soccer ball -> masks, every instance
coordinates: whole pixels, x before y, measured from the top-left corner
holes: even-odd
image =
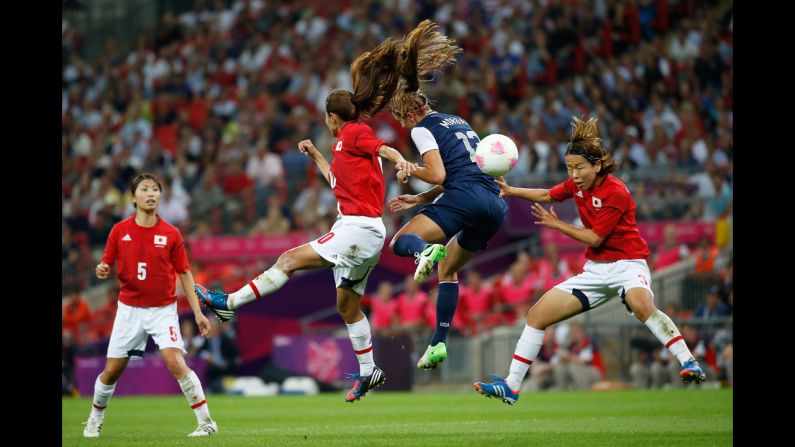
[[[479,168],[485,173],[491,176],[502,176],[508,173],[516,164],[518,160],[518,149],[514,142],[507,136],[500,134],[492,134],[487,136],[479,142],[475,155],[475,160]]]

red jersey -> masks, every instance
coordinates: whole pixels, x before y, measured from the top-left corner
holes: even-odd
[[[175,294],[176,278],[175,272],[184,273],[189,270],[189,264],[182,235],[179,230],[162,219],[158,215],[156,224],[149,228],[139,226],[135,221],[135,215],[114,225],[108,238],[102,261],[112,267],[118,258],[117,276],[121,283],[119,300],[126,305],[140,307],[155,307],[164,306],[175,302],[177,298]]]
[[[385,183],[380,159],[378,152],[380,146],[384,144],[383,140],[376,138],[372,130],[368,125],[357,122],[349,122],[344,124],[338,133],[337,141],[332,151],[333,159],[330,166],[328,179],[338,203],[338,209],[341,215],[376,217],[381,217],[385,198]]]
[[[584,227],[593,231],[604,240],[599,247],[588,247],[586,251],[586,259],[598,261],[612,261],[634,259],[644,259],[650,255],[650,251],[645,241],[640,235],[635,218],[635,203],[624,183],[608,173],[602,182],[588,190],[581,191],[570,178],[550,189],[552,199],[559,202],[574,197]]]

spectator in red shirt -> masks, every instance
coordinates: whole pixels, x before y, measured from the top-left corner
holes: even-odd
[[[371,310],[370,315],[372,319],[372,327],[376,335],[385,335],[391,332],[398,324],[397,301],[393,299],[393,288],[391,283],[387,281],[382,281],[379,285],[376,294],[372,297],[370,306]]]
[[[413,276],[407,276],[404,283],[405,289],[397,298],[397,309],[400,321],[401,327],[411,332],[420,329],[423,323],[423,315],[424,309],[428,301],[428,295],[419,288],[419,284],[414,280]]]
[[[69,290],[67,303],[64,305],[63,312],[62,326],[63,332],[67,332],[71,333],[76,344],[79,345],[86,341],[85,339],[91,318],[91,313],[88,303],[81,297],[78,288],[73,288]]]

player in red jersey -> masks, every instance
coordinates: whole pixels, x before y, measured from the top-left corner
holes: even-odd
[[[635,219],[635,203],[624,183],[610,174],[617,166],[605,149],[597,131],[596,120],[592,118],[585,122],[574,116],[572,133],[565,157],[569,178],[550,189],[531,189],[510,187],[502,178],[498,178],[502,196],[515,196],[534,202],[532,212],[537,224],[560,231],[567,236],[588,245],[584,271],[547,291],[527,313],[526,325],[516,347],[507,379],[495,376],[492,383],[477,382],[474,389],[489,397],[496,397],[511,405],[518,399],[521,382],[540,349],[546,327],[603,304],[618,295],[629,311],[644,323],[683,365],[680,375],[684,381],[700,383],[706,377],[671,319],[655,307],[651,287],[651,276],[645,259],[650,253],[647,244],[640,235]],[[537,203],[559,202],[574,197],[584,228],[579,228],[560,220],[552,208],[547,210]]]
[[[180,331],[175,291],[177,275],[185,292],[201,334],[206,335],[210,327],[208,319],[203,315],[194,290],[194,282],[180,231],[160,218],[156,213],[161,197],[162,189],[160,181],[154,175],[142,174],[135,178],[131,185],[132,201],[136,209],[136,214],[114,225],[109,235],[101,262],[96,266],[96,276],[100,279],[107,278],[114,263],[118,260],[117,277],[121,283],[118,307],[109,343],[105,368],[96,381],[91,413],[84,429],[84,437],[99,437],[105,410],[119,380],[131,357],[142,357],[149,335],[156,342],[169,371],[178,382],[198,420],[198,427],[187,436],[207,436],[217,433],[217,423],[211,419],[201,383],[195,372],[188,367],[184,359],[185,350]]]
[[[330,164],[309,139],[298,143],[299,150],[313,160],[331,187],[338,202],[339,217],[329,233],[315,240],[283,253],[274,265],[236,292],[228,294],[218,290],[209,291],[197,284],[196,290],[201,300],[214,311],[221,321],[229,320],[240,306],[278,291],[296,271],[332,267],[337,289],[337,310],[347,325],[349,336],[360,365],[359,374],[351,374],[356,381],[344,400],[354,402],[385,381],[384,373],[374,364],[369,321],[360,309],[360,300],[370,273],[379,260],[386,232],[381,216],[385,197],[385,186],[380,157],[390,160],[401,170],[412,170],[417,166],[405,161],[401,154],[376,137],[369,126],[358,121],[359,117],[370,117],[384,107],[388,98],[386,94],[398,84],[398,73],[388,70],[384,60],[394,60],[400,47],[390,40],[370,52],[360,55],[353,63],[351,69],[354,92],[338,89],[331,92],[326,100],[325,125],[337,140],[332,149],[333,160]]]

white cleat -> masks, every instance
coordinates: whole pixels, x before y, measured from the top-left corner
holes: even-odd
[[[97,438],[100,436],[100,432],[102,427],[102,421],[90,417],[88,421],[84,423],[85,425],[83,436],[89,438]]]
[[[201,424],[192,432],[187,436],[189,437],[208,436],[216,434],[218,431],[217,425],[215,421],[212,421],[208,424]]]

